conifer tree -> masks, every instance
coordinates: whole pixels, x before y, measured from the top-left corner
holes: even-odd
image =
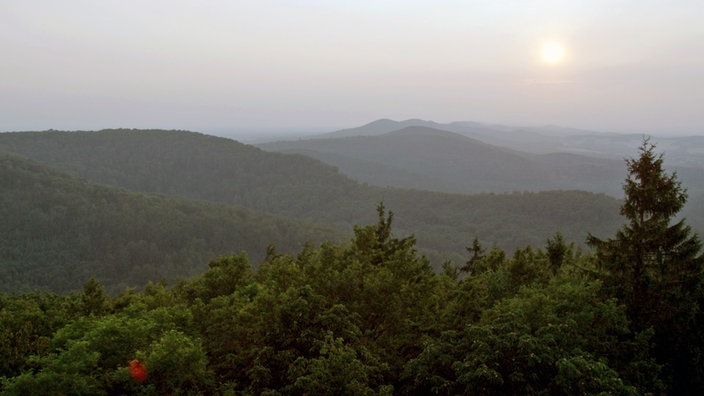
[[[687,378],[694,373],[686,374],[692,368],[697,369],[695,361],[701,358],[692,355],[694,344],[702,341],[692,339],[701,291],[702,271],[704,259],[700,253],[701,245],[699,238],[682,219],[675,221],[675,217],[685,204],[687,195],[675,173],[669,174],[663,169],[663,156],[654,154],[655,146],[645,138],[639,150],[640,157],[626,160],[628,174],[624,186],[625,199],[620,212],[628,221],[613,239],[602,240],[590,235],[587,242],[596,249],[598,263],[605,272],[604,286],[610,295],[617,297],[626,305],[628,315],[634,331],[642,331],[651,328],[655,331],[656,358],[664,365],[669,377],[668,382],[686,387]],[[691,388],[672,388],[673,391],[689,393]]]
[[[556,274],[559,269],[564,263],[566,257],[568,253],[569,247],[565,244],[564,239],[561,233],[557,232],[554,236],[548,239],[546,245],[546,250],[552,273]]]
[[[472,247],[466,247],[467,252],[471,254],[471,256],[464,266],[459,269],[471,275],[475,275],[482,271],[482,270],[486,268],[479,268],[479,264],[480,260],[484,257],[485,251],[482,247],[477,237],[473,238]]]
[[[376,266],[381,265],[388,262],[397,255],[408,256],[415,256],[415,237],[411,236],[399,239],[392,235],[392,225],[394,213],[389,210],[388,214],[382,201],[377,206],[378,222],[373,225],[354,227],[355,238],[353,240],[354,250],[359,258],[365,257],[370,263]]]
[[[98,280],[92,277],[83,285],[83,292],[81,295],[81,306],[82,310],[85,315],[93,315],[100,316],[105,314],[108,310],[109,301],[107,296],[105,294],[103,286]]]

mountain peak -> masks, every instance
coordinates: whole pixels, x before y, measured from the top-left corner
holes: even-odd
[[[424,126],[415,126],[409,126],[393,131],[387,133],[381,136],[398,136],[431,137],[442,137],[459,139],[466,140],[475,140],[459,134],[445,130]]]

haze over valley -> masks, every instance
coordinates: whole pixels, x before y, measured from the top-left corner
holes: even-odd
[[[704,3],[700,0],[449,1],[185,0],[63,1],[0,1],[0,395],[700,395],[704,394],[704,172]]]
[[[396,232],[416,236],[420,250],[437,270],[444,261],[462,262],[468,242],[477,237],[483,244],[510,251],[530,245],[538,247],[556,231],[578,246],[584,245],[588,233],[606,235],[622,222],[617,209],[626,173],[623,160],[645,139],[642,135],[603,134],[560,128],[514,128],[465,122],[442,124],[414,119],[400,122],[383,119],[355,128],[341,130],[304,139],[263,143],[258,148],[229,139],[185,131],[133,130],[15,132],[0,134],[0,151],[5,159],[5,198],[9,203],[21,196],[24,207],[8,206],[4,243],[15,258],[5,264],[6,287],[23,289],[36,287],[60,290],[78,287],[87,273],[100,277],[113,289],[159,279],[173,280],[199,270],[208,256],[245,250],[255,262],[262,259],[269,244],[291,252],[307,242],[316,243],[344,238],[355,225],[372,222],[375,205],[382,202],[397,215]],[[676,172],[690,192],[690,200],[682,213],[697,230],[704,227],[704,164],[700,137],[669,137],[663,145],[679,155],[674,166],[667,155],[666,168]],[[35,279],[25,250],[13,247],[37,231],[42,244],[32,245],[38,267],[48,262],[65,272],[60,286],[41,277]],[[124,232],[139,225],[109,218],[134,218],[149,209],[151,221],[165,226],[150,227],[148,233]],[[106,202],[126,202],[118,207],[97,208],[95,184],[106,186],[103,194],[119,194]],[[176,243],[190,252],[169,258],[159,258],[174,242],[175,232],[192,241]],[[27,177],[62,187],[63,199],[50,190],[23,190],[23,186],[33,186]],[[93,239],[102,225],[115,233],[109,245]],[[192,205],[194,210],[175,209],[180,220],[170,219],[168,205]],[[223,217],[221,224],[211,223],[218,209]],[[49,232],[61,223],[69,233]],[[106,264],[124,269],[116,272],[100,266]],[[243,227],[261,233],[244,236]],[[139,198],[143,194],[159,194],[160,198]],[[196,212],[210,220],[192,218]],[[43,212],[44,220],[30,216]],[[83,265],[61,257],[73,257]],[[155,267],[144,272],[144,265]]]
[[[234,210],[241,211],[240,207],[318,224],[309,231],[299,227],[299,233],[312,235],[323,229],[338,230],[327,236],[347,235],[354,225],[373,221],[374,207],[381,201],[397,214],[397,232],[416,235],[419,245],[438,269],[444,260],[461,260],[469,240],[478,236],[485,244],[510,250],[530,244],[541,244],[557,228],[570,240],[582,244],[587,231],[605,233],[619,225],[616,199],[581,191],[523,192],[505,195],[484,194],[466,195],[371,186],[353,181],[333,167],[306,156],[271,153],[229,139],[182,131],[105,130],[96,132],[63,132],[55,131],[0,134],[0,151],[9,157],[6,163],[12,166],[22,157],[87,181],[142,192],[235,205]],[[230,250],[248,250],[253,258],[262,256],[267,236],[262,235],[257,238],[234,239]],[[125,235],[125,243],[160,244],[160,233],[141,235]],[[55,214],[45,206],[64,205],[52,201],[52,195],[43,195],[37,198],[38,211]],[[7,176],[12,189],[4,190],[8,200],[20,193],[13,176]],[[76,232],[79,239],[91,237],[89,229],[83,228]],[[32,212],[29,206],[26,213],[14,213],[18,220]],[[148,261],[160,267],[159,260],[153,256]],[[199,238],[209,243],[211,237],[195,234]],[[174,279],[182,270],[175,270],[168,277]],[[545,213],[546,204],[554,208],[549,215]],[[82,198],[78,202],[90,203],[93,198]],[[297,246],[288,241],[283,245],[293,249]],[[319,233],[311,242],[324,240]],[[88,209],[78,207],[74,212],[82,213]],[[90,216],[83,220],[91,224],[99,219],[90,220]],[[8,247],[20,242],[9,240]],[[226,246],[220,245],[220,251],[227,252]],[[70,216],[60,221],[71,223]],[[276,236],[267,242],[276,244]],[[215,232],[201,227],[202,232]],[[85,194],[78,189],[77,196]]]
[[[359,127],[298,139],[261,143],[256,146],[266,150],[309,155],[339,168],[344,173],[360,181],[372,184],[463,193],[529,191],[560,189],[576,189],[606,193],[616,197],[621,195],[621,183],[625,176],[622,159],[635,155],[636,149],[646,135],[604,133],[560,127],[512,127],[471,122],[458,122],[443,124],[415,119],[397,122],[385,118]],[[704,166],[704,138],[700,136],[683,137],[654,137],[653,140],[668,157],[667,165],[678,173],[694,191],[702,191],[704,179],[701,171]]]

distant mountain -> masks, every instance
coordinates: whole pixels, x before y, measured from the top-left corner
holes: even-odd
[[[380,119],[359,127],[339,130],[334,132],[317,135],[320,138],[334,138],[360,136],[373,136],[385,134],[394,131],[413,126],[418,127],[425,127],[439,129],[443,129],[441,124],[436,123],[432,121],[426,121],[418,119],[411,119],[403,121],[396,121],[388,119]]]
[[[636,150],[643,138],[644,134],[591,134],[589,135],[577,135],[560,139],[560,150],[567,152],[577,152],[592,156],[616,158],[632,157],[636,155]],[[695,168],[704,168],[704,136],[690,136],[688,137],[652,137],[651,141],[657,145],[658,151],[665,154],[666,162],[671,166]]]
[[[130,192],[113,187],[99,186],[66,175],[35,162],[0,153],[0,280],[0,292],[46,289],[59,292],[78,290],[89,277],[95,276],[113,292],[128,286],[142,286],[149,281],[169,280],[202,272],[211,259],[219,255],[247,251],[254,263],[262,259],[269,244],[275,244],[281,252],[296,252],[307,242],[314,243],[341,238],[342,232],[304,222],[261,213],[240,207]]]
[[[606,193],[619,198],[622,194],[621,186],[625,176],[624,158],[635,156],[643,139],[643,135],[625,135],[601,133],[551,126],[539,128],[521,128],[465,122],[443,124],[415,119],[398,122],[384,119],[356,128],[343,130],[307,139],[272,142],[257,145],[265,150],[308,155],[339,168],[342,172],[359,181],[376,185],[459,193],[504,192],[520,190],[537,191],[556,189],[575,189]],[[653,139],[659,151],[665,152],[666,166],[678,173],[682,181],[694,191],[704,190],[704,137],[682,137],[674,138]],[[407,177],[393,177],[401,171],[417,176],[409,183]]]
[[[419,176],[413,185],[406,184],[404,177],[392,180],[388,185],[407,188],[412,187],[449,192],[472,193],[487,192],[534,191],[561,189],[578,189],[608,193],[617,196],[621,193],[620,185],[625,175],[623,161],[591,158],[567,153],[539,155],[524,153],[492,145],[452,132],[425,127],[412,126],[380,135],[273,142],[259,145],[264,150],[309,155],[340,168],[342,172],[360,181],[375,184],[390,170],[400,169]],[[370,163],[379,165],[372,173]],[[420,186],[419,181],[432,181]]]
[[[600,132],[555,126],[523,127],[465,122],[440,123],[416,119],[401,121],[382,119],[356,128],[346,129],[316,136],[315,138],[348,137],[353,136],[375,136],[402,129],[411,126],[422,126],[452,132],[476,139],[488,144],[512,149],[517,151],[535,154],[568,153],[621,160],[625,157],[635,156],[644,134],[621,134]],[[704,168],[704,136],[674,137],[657,136],[652,139],[658,145],[658,149],[665,152],[670,166]]]
[[[315,136],[317,138],[327,138],[361,136],[373,136],[380,135],[410,127],[424,127],[452,132],[471,138],[479,140],[485,143],[531,153],[549,153],[555,151],[556,144],[554,137],[557,130],[555,127],[548,127],[546,133],[540,133],[540,131],[529,128],[521,128],[498,125],[492,125],[473,122],[456,122],[444,124],[417,119],[411,119],[403,121],[395,121],[387,119],[382,119],[356,128],[352,128]],[[567,129],[559,129],[561,136]]]
[[[509,251],[526,245],[541,246],[547,238],[560,230],[568,241],[583,242],[588,232],[598,235],[609,235],[621,224],[617,200],[603,195],[574,191],[558,191],[534,193],[464,195],[374,187],[353,182],[332,167],[309,157],[268,152],[227,139],[182,131],[107,130],[99,132],[33,132],[0,134],[0,150],[29,158],[96,183],[108,184],[135,190],[239,205],[279,215],[289,216],[338,229],[351,230],[353,224],[368,224],[376,221],[374,208],[381,200],[396,214],[395,230],[398,235],[415,234],[419,247],[437,266],[446,259],[464,260],[466,246],[477,236],[486,246],[498,246]],[[481,144],[450,133],[445,139],[456,143]],[[498,150],[500,154],[519,161],[511,152]],[[492,147],[480,144],[476,156]],[[424,140],[426,131],[421,131],[416,138]]]

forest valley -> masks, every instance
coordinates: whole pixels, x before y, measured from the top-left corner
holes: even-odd
[[[611,239],[588,238],[588,253],[567,243],[558,232],[541,247],[526,247],[509,254],[498,248],[484,248],[476,239],[467,249],[467,261],[460,266],[446,261],[441,272],[433,271],[427,258],[417,253],[414,237],[396,237],[392,231],[394,214],[379,203],[376,224],[355,227],[351,241],[307,246],[295,254],[280,254],[273,245],[256,271],[244,253],[213,258],[206,272],[171,285],[150,282],[140,290],[130,288],[111,296],[94,277],[86,281],[81,292],[64,295],[48,292],[0,295],[0,392],[9,395],[223,394],[266,395],[296,394],[335,395],[411,394],[552,395],[597,394],[704,394],[704,326],[703,259],[699,237],[677,215],[688,197],[676,174],[665,172],[653,145],[645,139],[636,158],[628,160],[621,213],[628,221]]]

